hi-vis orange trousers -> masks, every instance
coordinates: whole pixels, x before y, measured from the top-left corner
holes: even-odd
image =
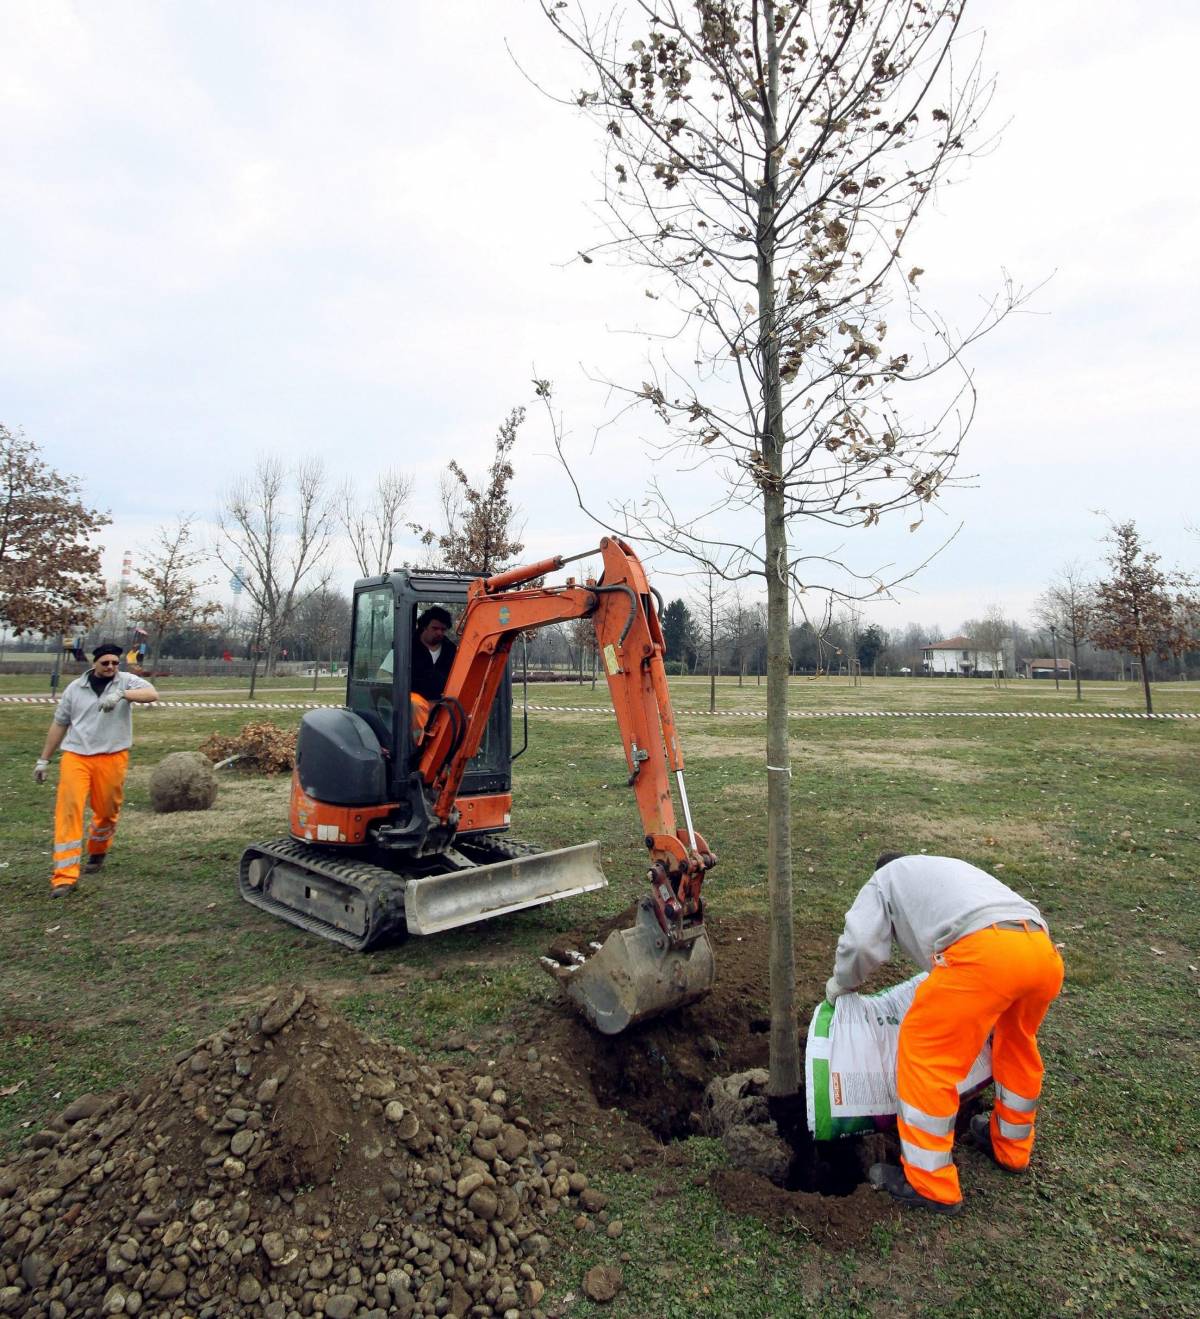
[[[1063,964],[1047,933],[1032,923],[1026,928],[988,927],[956,941],[939,956],[929,977],[919,986],[901,1026],[898,1049],[897,1083],[902,1161],[907,1181],[923,1196],[947,1204],[961,1200],[958,1175],[951,1154],[959,1098],[957,1089],[991,1031],[996,1101],[989,1128],[996,1160],[1017,1171],[1030,1162],[1043,1069],[1035,1034],[1063,982]]]
[[[55,816],[55,831],[52,886],[72,885],[78,880],[83,844],[84,804],[91,804],[92,817],[87,846],[89,855],[101,855],[107,852],[114,836],[122,802],[129,752],[123,751],[92,755],[65,752],[61,754]]]

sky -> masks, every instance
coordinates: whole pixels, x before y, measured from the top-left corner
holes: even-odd
[[[530,379],[551,378],[574,468],[595,508],[642,494],[652,467],[643,442],[652,422],[611,424],[613,400],[596,378],[637,380],[648,350],[641,282],[628,272],[572,259],[598,235],[600,147],[592,128],[535,88],[582,85],[532,0],[456,3],[165,0],[95,4],[5,0],[0,19],[0,422],[22,430],[114,520],[102,537],[107,575],[181,514],[195,514],[208,541],[223,492],[263,454],[322,458],[333,482],[397,467],[415,478],[415,521],[435,521],[438,477],[450,458],[481,474],[498,424],[515,404],[531,406],[516,452],[514,489],[529,557],[586,550],[600,534],[577,507]],[[912,246],[926,299],[959,325],[971,321],[1006,273],[1038,293],[971,354],[980,407],[958,471],[965,479],[911,535],[906,519],[839,539],[858,565],[911,567],[956,537],[891,603],[870,604],[864,617],[888,626],[920,621],[949,635],[994,604],[1022,621],[1063,564],[1099,565],[1106,518],[1132,519],[1168,564],[1198,567],[1197,453],[1200,154],[1190,147],[1192,57],[1200,36],[1195,5],[971,0],[967,26],[986,31],[985,63],[998,79],[991,120],[1000,144],[939,199]],[[660,586],[668,598],[691,587],[668,575]],[[339,580],[355,576],[345,551]]]

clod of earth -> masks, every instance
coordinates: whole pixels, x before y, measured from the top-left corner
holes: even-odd
[[[598,1265],[587,1271],[583,1281],[583,1289],[588,1298],[599,1303],[607,1303],[613,1300],[623,1287],[623,1273],[619,1267]]]
[[[144,1313],[159,1316],[311,1313],[318,1288],[326,1318],[532,1313],[546,1290],[536,1274],[550,1243],[542,1227],[557,1210],[593,1190],[556,1133],[542,1131],[509,1101],[501,1076],[478,1077],[371,1040],[298,989],[287,989],[258,1013],[177,1055],[171,1068],[130,1093],[79,1098],[48,1125],[56,1141],[27,1145],[0,1174],[0,1314],[71,1317]]]

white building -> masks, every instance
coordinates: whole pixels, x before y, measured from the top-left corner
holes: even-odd
[[[936,643],[931,643],[923,648],[923,669],[926,674],[934,676],[956,675],[961,676],[993,676],[998,672],[1002,677],[1005,672],[1005,658],[1002,650],[991,652],[981,650],[975,642],[964,636],[958,636]]]

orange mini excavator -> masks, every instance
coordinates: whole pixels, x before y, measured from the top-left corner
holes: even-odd
[[[592,619],[649,854],[648,887],[631,928],[614,931],[593,955],[567,967],[543,959],[565,993],[600,1031],[610,1033],[703,996],[714,983],[714,960],[703,917],[702,882],[716,859],[692,820],[665,670],[659,599],[630,545],[608,537],[598,547],[604,566],[601,580],[550,586],[532,584],[587,554],[549,559],[483,579],[404,570],[356,583],[346,707],[308,711],[300,726],[292,785],[289,838],[248,847],[241,860],[239,888],[247,902],[359,951],[393,934],[429,934],[604,887],[597,842],[549,851],[507,838],[512,801],[512,761],[526,749],[512,750],[512,696],[508,659],[515,639],[527,630],[573,619]],[[411,691],[412,656],[419,613],[433,603],[460,611],[457,648],[440,698],[429,704]],[[672,775],[685,825],[676,829]]]

